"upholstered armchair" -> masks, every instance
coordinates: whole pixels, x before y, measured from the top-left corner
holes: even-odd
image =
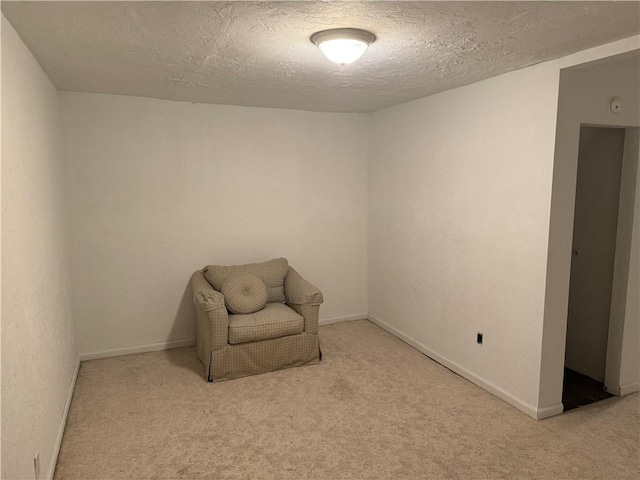
[[[193,274],[191,284],[196,311],[197,335],[196,352],[204,367],[205,378],[211,382],[232,379],[297,366],[317,364],[321,358],[318,335],[319,308],[324,299],[320,290],[301,276],[283,257],[266,262],[231,266],[219,266],[211,265]]]

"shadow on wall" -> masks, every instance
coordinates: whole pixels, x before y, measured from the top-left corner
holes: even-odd
[[[186,340],[184,337],[185,325],[190,326],[190,336],[187,338],[193,338],[193,344],[185,347],[168,349],[163,351],[167,359],[176,366],[195,373],[199,376],[203,376],[202,366],[196,356],[194,345],[195,345],[196,329],[195,323],[196,319],[196,315],[191,288],[188,279],[177,309],[172,327],[167,339],[168,342],[175,341]]]

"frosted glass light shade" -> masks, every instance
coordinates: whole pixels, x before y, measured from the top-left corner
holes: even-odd
[[[367,49],[368,45],[360,40],[346,39],[327,40],[317,46],[328,59],[336,63],[344,65],[349,64],[359,59]]]
[[[349,64],[357,60],[362,56],[369,46],[375,40],[375,36],[371,33],[363,30],[353,29],[333,29],[315,33],[311,38],[311,41],[318,46],[323,53],[329,60],[342,65]]]

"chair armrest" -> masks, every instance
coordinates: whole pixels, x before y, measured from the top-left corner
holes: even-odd
[[[220,308],[225,308],[224,300],[224,296],[213,288],[205,278],[201,271],[197,271],[192,276],[190,281],[193,294],[194,303],[197,305],[201,305],[206,311],[211,311]]]
[[[196,308],[197,320],[197,345],[199,356],[205,357],[211,352],[227,346],[228,342],[228,313],[225,306],[224,296],[213,288],[204,277],[201,271],[196,271],[191,278],[191,286],[193,293],[193,298]]]
[[[221,309],[226,309],[225,304],[224,297],[221,293],[214,290],[196,290],[194,293],[194,303],[198,306],[202,307],[206,312],[210,312]]]
[[[287,275],[285,278],[284,287],[286,302],[289,305],[320,305],[323,301],[323,296],[321,291],[311,283],[307,281],[293,268],[289,266]]]
[[[323,300],[323,296],[320,290],[311,283],[307,281],[293,268],[289,267],[284,285],[286,304],[303,317],[305,321],[304,330],[307,334],[317,335],[318,331],[319,307]]]
[[[318,335],[319,310],[320,306],[317,305],[286,304],[304,318],[304,332],[313,335]]]

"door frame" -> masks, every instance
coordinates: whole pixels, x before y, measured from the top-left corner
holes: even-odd
[[[562,397],[567,326],[567,316],[577,171],[580,124],[607,127],[632,128],[640,127],[640,118],[636,77],[639,73],[635,70],[632,77],[615,75],[619,68],[626,72],[630,63],[640,62],[640,49],[635,45],[628,45],[612,51],[598,53],[560,65],[558,105],[556,120],[556,141],[553,156],[550,209],[544,294],[542,310],[542,342],[540,358],[537,410],[537,418],[541,419],[563,413]],[[623,354],[619,377],[625,372],[625,379],[630,362],[637,363],[637,359],[625,354],[632,340],[623,327]],[[614,97],[623,98],[623,109],[616,112],[610,110],[610,103]],[[638,390],[640,386],[637,382],[624,386],[620,394],[627,394]],[[634,318],[633,327],[625,329],[630,332],[638,329]],[[635,293],[632,306],[635,312]]]
[[[617,230],[609,323],[604,384],[607,391],[615,395],[620,395],[620,381],[628,286],[632,244],[633,225],[635,216],[638,168],[640,145],[640,127],[625,127],[625,134],[621,178]]]

